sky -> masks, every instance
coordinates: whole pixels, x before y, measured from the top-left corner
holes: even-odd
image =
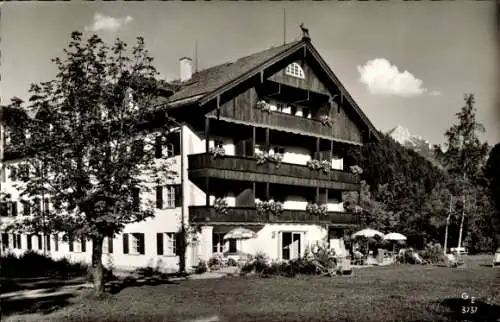
[[[464,93],[474,93],[476,97],[477,119],[484,124],[487,133],[481,138],[493,145],[500,141],[499,51],[499,36],[496,28],[495,1],[413,2],[394,1],[380,2],[153,2],[76,2],[7,2],[2,7],[0,26],[1,38],[0,93],[3,105],[14,95],[27,100],[30,83],[51,80],[55,75],[55,68],[50,59],[61,55],[73,30],[83,31],[85,36],[96,33],[109,43],[118,36],[132,45],[138,35],[144,38],[162,78],[169,80],[179,78],[179,57],[194,56],[196,41],[198,49],[198,68],[202,69],[239,58],[283,43],[286,29],[286,42],[301,38],[299,25],[302,21],[308,29],[314,45],[377,129],[385,132],[398,125],[405,127],[413,134],[421,136],[433,143],[444,143],[443,133],[457,120],[455,115],[463,105]],[[284,8],[286,8],[286,23],[284,23]]]

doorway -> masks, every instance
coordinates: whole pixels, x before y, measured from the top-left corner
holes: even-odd
[[[283,260],[287,260],[296,259],[300,257],[301,251],[301,233],[291,232],[282,232],[282,238],[281,257]]]

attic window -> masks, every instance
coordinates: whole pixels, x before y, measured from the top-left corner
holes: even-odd
[[[302,79],[305,79],[305,75],[303,70],[299,64],[297,63],[293,63],[289,65],[288,65],[285,72],[286,74],[287,75],[295,77]]]

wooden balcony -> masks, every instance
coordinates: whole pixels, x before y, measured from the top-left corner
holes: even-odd
[[[345,212],[330,212],[326,215],[312,215],[303,210],[285,210],[277,215],[267,213],[263,214],[258,213],[256,208],[227,208],[227,214],[219,214],[214,207],[198,206],[189,206],[189,219],[191,223],[204,224],[210,225],[217,224],[234,224],[251,223],[255,224],[276,223],[293,223],[316,224],[325,224],[331,226],[336,226],[341,227],[359,225],[359,215]]]
[[[322,171],[312,170],[308,166],[286,163],[281,163],[279,167],[274,163],[268,161],[263,164],[257,164],[257,160],[251,157],[233,156],[215,157],[211,154],[196,154],[188,156],[189,179],[208,177],[230,180],[264,182],[278,184],[324,188],[342,190],[358,190],[360,185],[360,179],[349,172],[332,169],[326,173]]]

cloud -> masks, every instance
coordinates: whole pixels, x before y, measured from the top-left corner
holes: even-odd
[[[422,87],[422,80],[418,79],[408,71],[400,72],[397,66],[391,64],[387,59],[381,58],[375,58],[377,59],[370,60],[361,66],[357,66],[357,69],[360,74],[360,81],[367,86],[371,93],[377,95],[409,97],[420,95],[428,91],[427,89]]]
[[[439,91],[432,91],[428,94],[431,96],[437,96],[441,95],[441,92]]]
[[[85,30],[94,31],[92,32],[101,31],[116,31],[132,21],[134,19],[130,16],[119,18],[108,16],[99,13],[95,13],[93,18],[93,22],[90,26],[85,26]]]

